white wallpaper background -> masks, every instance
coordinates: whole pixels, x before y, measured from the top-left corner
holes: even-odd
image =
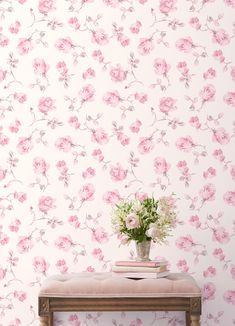
[[[166,246],[152,245],[151,257],[163,256],[170,260],[172,272],[187,271],[195,277],[203,290],[203,305],[202,326],[231,326],[235,324],[235,262],[234,255],[235,215],[235,45],[235,0],[229,0],[50,0],[1,0],[0,5],[0,256],[0,326],[38,325],[37,308],[37,295],[42,281],[50,274],[84,271],[109,271],[113,260],[131,258],[134,254],[134,244],[120,247],[111,229],[110,214],[112,205],[122,198],[147,195],[158,196],[175,192],[178,206],[178,223]],[[69,326],[90,325],[140,326],[144,325],[165,325],[176,326],[184,324],[184,313],[75,313],[55,315],[55,325]]]

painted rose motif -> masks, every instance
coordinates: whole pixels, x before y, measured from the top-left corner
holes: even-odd
[[[55,208],[54,201],[55,203],[55,199],[54,199],[50,196],[43,196],[39,198],[38,206],[40,211],[46,214],[52,209]]]
[[[176,48],[180,51],[186,53],[188,53],[192,50],[194,46],[193,41],[191,37],[185,37],[187,38],[182,38],[177,41],[176,44]]]
[[[168,14],[176,9],[175,6],[175,5],[177,1],[175,0],[160,0],[159,8],[160,12],[164,14]]]
[[[123,70],[120,65],[117,65],[117,67],[112,67],[110,71],[110,76],[112,80],[112,81],[117,82],[122,82],[126,79],[127,75],[127,71]]]
[[[54,10],[54,0],[40,0],[39,3],[38,8],[39,12],[45,15],[46,15],[53,10]]]

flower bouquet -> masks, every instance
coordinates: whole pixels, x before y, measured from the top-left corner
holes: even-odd
[[[135,199],[133,200],[122,201],[115,205],[112,216],[112,224],[114,231],[117,235],[122,245],[128,243],[132,240],[136,241],[136,244],[144,243],[152,241],[159,243],[164,243],[166,238],[170,235],[170,231],[174,228],[176,220],[175,205],[175,199],[171,196],[164,196],[157,199],[153,198],[147,198],[140,200]]]

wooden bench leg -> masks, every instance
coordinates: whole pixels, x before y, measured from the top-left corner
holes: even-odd
[[[200,315],[191,315],[190,318],[190,322],[191,322],[190,326],[200,326]]]

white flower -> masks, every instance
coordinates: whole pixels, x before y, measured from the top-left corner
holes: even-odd
[[[131,212],[128,216],[127,214],[126,221],[126,225],[127,229],[131,229],[138,228],[139,226],[139,218],[136,214],[132,213]]]
[[[156,236],[157,238],[158,232],[157,226],[153,223],[152,222],[149,226],[149,228],[146,232],[146,235],[151,238],[154,239]]]

